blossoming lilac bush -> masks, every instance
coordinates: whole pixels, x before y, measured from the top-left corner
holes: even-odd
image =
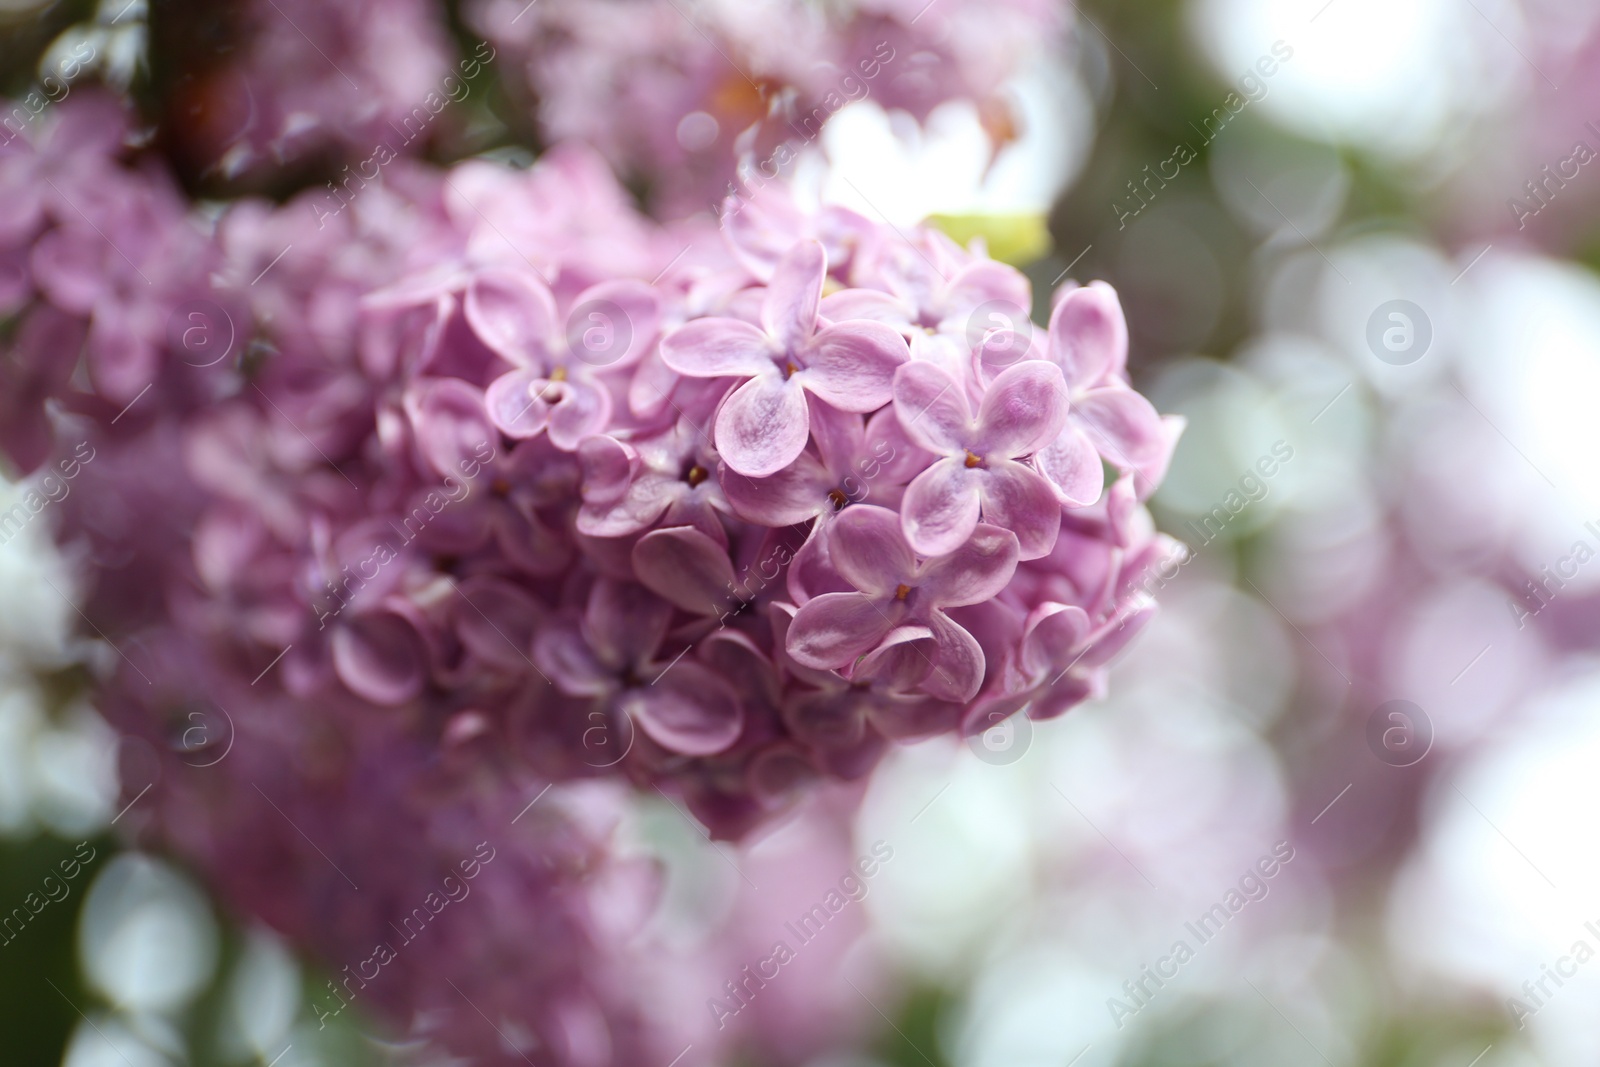
[[[0,368],[5,452],[25,472],[90,442],[99,457],[54,512],[60,542],[85,563],[82,616],[117,654],[95,681],[106,716],[140,747],[151,793],[129,825],[196,861],[234,906],[287,932],[333,968],[363,960],[470,845],[499,849],[480,890],[517,906],[511,936],[481,913],[448,942],[405,955],[365,1001],[453,1050],[507,1056],[479,1012],[522,1018],[527,1040],[567,1064],[631,1063],[666,1052],[637,992],[618,980],[581,874],[608,871],[605,822],[582,814],[585,779],[632,784],[682,802],[715,838],[740,839],[789,808],[815,783],[861,779],[893,741],[984,729],[1010,713],[1052,717],[1101,690],[1107,662],[1150,615],[1138,586],[1145,566],[1172,551],[1140,503],[1161,479],[1178,430],[1129,387],[1121,307],[1103,283],[1060,290],[1047,336],[971,332],[972,310],[1003,300],[1023,319],[1032,297],[1026,277],[927,228],[906,235],[839,209],[808,213],[775,193],[720,234],[704,220],[662,225],[639,215],[591,151],[563,145],[526,172],[477,160],[443,171],[403,161],[335,217],[316,212],[314,191],[279,206],[245,199],[217,213],[186,211],[163,172],[131,147],[117,106],[87,95],[65,102],[40,133],[6,146],[0,177],[27,212],[0,231],[16,325]],[[186,740],[193,711],[224,710],[234,744],[202,771]],[[650,878],[625,871],[616,877],[647,903]],[[558,785],[544,813],[523,807]]]

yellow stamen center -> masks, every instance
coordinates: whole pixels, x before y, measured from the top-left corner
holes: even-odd
[[[966,452],[965,467],[969,469],[978,467],[983,463],[983,459],[969,450]]]
[[[896,590],[895,596],[896,600],[904,601],[907,597],[912,588],[905,584],[899,584]]]
[[[553,382],[563,382],[567,380],[568,376],[567,370],[563,365],[554,369],[549,376],[549,380]]]
[[[829,491],[828,496],[833,505],[835,511],[842,510],[848,502],[848,496],[840,489],[836,488]]]
[[[692,487],[696,487],[706,481],[709,477],[709,472],[697,464],[689,469],[685,478],[686,482]]]

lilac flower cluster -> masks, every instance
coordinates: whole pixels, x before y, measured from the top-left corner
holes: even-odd
[[[536,105],[540,129],[551,140],[581,139],[595,147],[618,169],[652,183],[655,201],[672,213],[701,208],[738,188],[740,162],[761,172],[760,182],[777,177],[798,146],[813,141],[823,123],[845,104],[868,97],[921,121],[938,105],[954,99],[974,100],[998,147],[1014,135],[1014,121],[1000,89],[1030,55],[1063,29],[1068,7],[1048,0],[939,0],[857,0],[845,4],[817,5],[778,0],[736,5],[672,0],[479,0],[468,8],[469,21],[521,72],[526,95]]]
[[[809,782],[859,779],[894,740],[985,728],[1010,713],[1055,716],[1100,689],[1107,662],[1150,615],[1133,580],[1171,549],[1140,504],[1163,476],[1178,429],[1127,384],[1127,332],[1115,294],[1102,283],[1060,289],[1046,331],[982,330],[996,302],[1022,323],[1033,298],[1025,276],[928,228],[906,234],[835,207],[808,212],[772,188],[715,230],[707,220],[662,225],[638,214],[603,162],[586,148],[557,147],[527,171],[476,160],[444,172],[401,159],[336,215],[314,210],[321,194],[187,210],[164,171],[139,151],[120,105],[84,92],[0,150],[0,188],[13,208],[0,225],[0,306],[11,325],[0,373],[0,447],[25,472],[89,444],[98,456],[51,513],[60,539],[84,565],[81,613],[118,656],[95,683],[107,718],[157,753],[151,796],[128,822],[200,863],[229,900],[334,961],[364,960],[468,845],[486,841],[509,857],[483,874],[489,895],[541,901],[514,937],[482,916],[360,990],[397,1020],[424,1021],[447,1046],[501,1055],[457,993],[485,1012],[535,1003],[537,1040],[565,1063],[635,1062],[647,1038],[636,998],[609,970],[587,892],[566,873],[607,870],[603,828],[553,802],[513,830],[513,811],[546,787],[634,783],[679,799],[718,838],[737,838],[792,804]],[[218,762],[191,759],[192,712],[223,713],[233,742]],[[648,899],[649,878],[622,871],[620,899]],[[382,897],[343,893],[372,878]]]
[[[521,173],[478,162],[383,185],[338,219],[242,201],[217,220],[211,238],[134,172],[92,159],[59,202],[39,206],[27,264],[38,293],[16,355],[26,410],[7,420],[12,454],[24,464],[41,458],[42,397],[55,393],[94,418],[128,461],[96,465],[131,509],[179,493],[174,470],[131,458],[156,447],[184,470],[193,546],[138,576],[173,617],[256,672],[286,649],[280,677],[290,695],[409,709],[438,736],[489,731],[552,779],[619,773],[677,790],[715,834],[739,837],[810,777],[860,775],[892,739],[989,723],[996,708],[1054,715],[1096,689],[1100,666],[1148,612],[1125,580],[1163,547],[1138,503],[1162,477],[1176,433],[1125,380],[1126,330],[1115,294],[1101,282],[1058,292],[1048,332],[970,331],[977,309],[1001,303],[1020,321],[1032,298],[1024,275],[927,229],[909,236],[841,210],[742,212],[725,233],[657,226],[634,214],[597,160],[572,149]],[[183,311],[201,291],[215,296],[242,351],[232,364],[186,359]],[[62,132],[88,117],[82,108],[19,159],[48,168]],[[94,407],[61,355],[82,332]],[[108,202],[90,184],[116,179],[130,186]]]

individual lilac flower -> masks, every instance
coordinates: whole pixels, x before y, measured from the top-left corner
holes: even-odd
[[[895,375],[894,409],[910,440],[941,457],[909,484],[902,506],[902,521],[908,543],[921,555],[938,556],[952,552],[965,543],[980,520],[1016,533],[1023,559],[1034,559],[1050,551],[1059,530],[1060,508],[1048,481],[1022,461],[1058,438],[1068,414],[1067,388],[1058,367],[1044,361],[1028,360],[1010,366],[989,385],[974,419],[965,386],[936,364],[908,363]]]
[[[789,626],[787,653],[804,666],[892,677],[900,689],[916,688],[942,700],[969,701],[983,683],[985,660],[977,640],[945,614],[945,609],[987,601],[1006,587],[1017,567],[1019,549],[1015,534],[997,527],[977,524],[966,542],[939,558],[919,562],[893,511],[867,505],[848,509],[828,530],[833,565],[858,591],[822,594],[800,608]]]
[[[730,471],[722,487],[732,509],[743,520],[771,527],[791,525],[838,512],[850,504],[869,500],[895,504],[905,483],[925,466],[930,456],[907,440],[892,409],[886,408],[865,421],[857,414],[837,411],[812,397],[810,402],[811,432],[817,448],[803,451],[793,464],[766,478],[749,478]]]
[[[762,327],[731,318],[708,318],[687,323],[662,340],[662,354],[669,368],[692,377],[736,377],[746,379],[724,399],[715,423],[716,449],[735,472],[753,477],[767,477],[792,463],[804,448],[811,429],[806,392],[844,412],[872,412],[890,400],[894,370],[910,357],[904,339],[878,322],[850,322],[819,326],[818,308],[827,266],[822,244],[810,239],[794,247],[777,267],[761,308]]]
[[[491,418],[502,433],[520,440],[547,431],[551,441],[564,451],[575,451],[582,439],[605,428],[611,417],[613,399],[610,385],[601,376],[606,368],[630,366],[653,342],[657,320],[656,295],[645,285],[623,280],[600,283],[577,295],[570,310],[586,320],[568,322],[565,337],[560,330],[555,299],[542,281],[530,272],[501,269],[479,273],[467,290],[463,314],[481,341],[514,368],[491,382],[485,396]],[[586,319],[590,314],[604,321],[596,325]]]
[[[534,659],[561,691],[571,696],[590,698],[607,711],[628,716],[653,741],[671,752],[692,756],[707,756],[728,748],[740,736],[744,713],[735,693],[713,673],[696,663],[656,659],[670,622],[672,607],[638,585],[602,578],[595,582],[577,628],[568,623],[544,627],[533,640]]]
[[[1126,322],[1114,289],[1099,280],[1086,287],[1070,289],[1054,306],[1049,329],[1048,358],[1062,369],[1071,391],[1071,410],[1065,427],[1054,441],[1040,450],[1035,462],[1065,505],[1083,506],[1097,501],[1104,486],[1102,458],[1119,470],[1135,472],[1141,499],[1149,494],[1164,474],[1180,426],[1167,427],[1148,400],[1128,386],[1125,375],[1128,341]]]
[[[583,471],[582,494],[584,503],[576,518],[576,530],[590,537],[620,537],[645,531],[660,522],[667,526],[692,525],[709,532],[716,524],[715,512],[729,509],[717,476],[718,465],[701,432],[685,419],[660,433],[626,442],[603,434],[588,437],[579,445],[578,456]]]

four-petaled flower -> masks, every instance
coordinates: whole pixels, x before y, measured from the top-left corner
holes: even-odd
[[[1060,526],[1060,505],[1050,483],[1022,461],[1059,437],[1068,415],[1068,391],[1060,369],[1047,361],[1029,360],[1012,365],[995,378],[982,399],[975,419],[963,384],[935,363],[913,362],[900,368],[893,385],[895,411],[910,440],[941,457],[909,484],[901,507],[906,541],[922,556],[940,556],[954,551],[968,540],[980,520],[1015,532],[1023,560],[1041,557],[1054,545]]]
[[[530,438],[546,430],[551,442],[565,452],[575,451],[583,438],[606,429],[611,419],[614,398],[602,375],[608,368],[629,366],[639,358],[653,340],[659,316],[656,298],[648,286],[627,279],[601,283],[580,293],[571,305],[565,335],[560,327],[555,300],[546,284],[527,272],[498,268],[480,273],[467,288],[463,313],[480,341],[514,368],[487,385],[486,402],[491,420],[502,433],[516,439]]]
[[[1010,581],[1018,563],[1018,540],[1009,530],[978,524],[967,541],[943,557],[919,562],[894,512],[870,504],[847,509],[828,529],[832,565],[858,591],[823,594],[802,605],[789,626],[787,652],[798,663],[820,669],[850,669],[852,677],[889,680],[897,691],[918,689],[940,699],[965,703],[977,693],[984,679],[985,659],[977,639],[947,616],[945,609],[980,603],[998,595]]]
[[[717,452],[733,471],[752,477],[767,477],[790,465],[804,449],[811,429],[806,392],[841,411],[863,413],[875,411],[889,401],[895,369],[910,359],[908,345],[896,331],[880,322],[852,321],[819,326],[818,308],[828,264],[821,243],[808,239],[798,244],[779,262],[761,305],[761,327],[732,318],[704,318],[687,323],[662,339],[661,354],[669,369],[690,377],[736,377],[749,379],[728,394],[717,413],[714,433]]]

